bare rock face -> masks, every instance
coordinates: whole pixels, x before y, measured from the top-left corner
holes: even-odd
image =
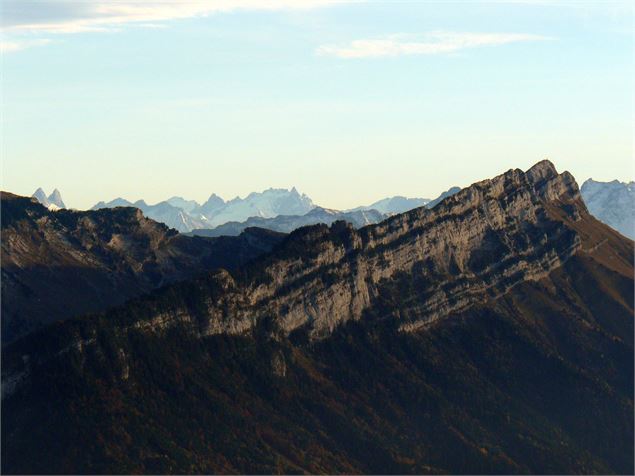
[[[264,230],[249,230],[237,237],[213,239],[183,236],[163,225],[145,217],[139,209],[128,207],[82,212],[68,210],[50,211],[33,199],[2,192],[2,338],[5,343],[52,322],[91,312],[98,312],[166,284],[195,276],[202,272],[219,267],[231,269],[271,249],[284,235]]]
[[[574,223],[589,217],[573,177],[567,172],[558,174],[551,162],[543,161],[526,171],[511,170],[495,178],[476,183],[441,202],[432,209],[419,208],[358,230],[345,222],[301,228],[292,233],[270,253],[233,272],[216,272],[201,280],[185,283],[182,291],[169,289],[170,298],[154,296],[116,312],[142,317],[129,328],[160,332],[170,326],[184,325],[201,335],[247,333],[263,318],[272,318],[281,331],[288,334],[303,327],[314,340],[329,335],[337,326],[350,320],[358,320],[371,311],[376,317],[396,319],[402,331],[412,331],[502,295],[519,283],[543,278],[582,248],[581,239]],[[416,286],[416,300],[401,303],[398,292],[405,276],[408,286]],[[132,246],[124,238],[111,239],[107,246],[128,249]],[[165,237],[147,238],[157,247]],[[381,306],[387,297],[395,300],[390,306]]]
[[[358,230],[344,222],[300,228],[264,252],[263,237],[253,230],[238,243],[227,240],[210,255],[233,258],[232,265],[167,285],[105,311],[68,320],[24,337],[2,348],[2,430],[4,434],[2,468],[6,474],[69,473],[364,473],[493,473],[633,473],[633,243],[588,214],[573,178],[543,161],[525,173],[517,169],[468,187],[430,209],[418,209]],[[3,224],[13,232],[12,259],[28,270],[25,259],[40,249],[59,260],[85,256],[84,264],[101,263],[118,279],[157,260],[159,270],[170,270],[168,255],[176,268],[200,261],[197,242],[172,238],[132,210],[112,221],[95,215],[48,214],[34,209],[27,219],[3,201]],[[246,244],[262,254],[244,262]],[[156,466],[156,449],[165,452],[166,465]],[[82,289],[76,280],[66,277],[72,291]],[[34,296],[45,296],[42,287],[31,287]]]
[[[383,285],[405,273],[422,283],[421,294],[425,296],[415,307],[398,316],[403,330],[411,330],[490,298],[496,298],[518,283],[543,278],[579,249],[581,242],[575,231],[549,213],[549,206],[566,207],[572,221],[587,213],[573,177],[566,172],[559,175],[551,163],[544,160],[525,172],[512,170],[491,180],[479,182],[450,197],[431,210],[421,208],[389,219],[377,225],[366,227],[358,231],[341,221],[330,227],[316,226],[293,233],[279,252],[266,260],[266,278],[247,284],[244,292],[255,309],[278,316],[281,327],[289,332],[301,326],[309,325],[313,336],[326,336],[337,325],[350,319],[358,319],[381,295]]]

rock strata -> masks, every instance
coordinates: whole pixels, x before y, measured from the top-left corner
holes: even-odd
[[[520,283],[545,277],[581,248],[580,236],[572,224],[588,215],[575,181],[569,173],[558,174],[551,162],[542,161],[527,171],[511,170],[495,178],[476,183],[441,202],[432,209],[419,208],[358,230],[344,222],[300,228],[290,234],[268,254],[233,272],[216,272],[188,286],[197,289],[197,306],[179,299],[170,299],[159,305],[148,304],[148,298],[136,306],[144,309],[142,319],[129,327],[156,333],[175,325],[187,325],[200,335],[246,333],[263,317],[271,317],[282,331],[288,334],[299,328],[305,329],[314,340],[327,336],[340,324],[362,318],[370,309],[381,318],[394,318],[402,331],[414,331],[433,322],[500,296]],[[380,311],[378,306],[388,291],[403,279],[416,288],[417,299]]]
[[[239,236],[212,239],[184,236],[146,217],[136,208],[123,207],[83,212],[67,210],[50,211],[33,199],[2,192],[2,241],[1,245],[2,277],[2,338],[3,344],[52,322],[91,312],[97,312],[164,285],[196,276],[200,273],[220,267],[233,269],[269,250],[285,236],[268,230],[248,229]]]

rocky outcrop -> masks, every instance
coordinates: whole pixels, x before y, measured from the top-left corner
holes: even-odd
[[[558,174],[550,163],[543,161],[528,171],[512,170],[491,180],[479,182],[429,209],[419,209],[358,230],[344,222],[300,228],[254,260],[168,285],[104,312],[71,319],[20,339],[2,349],[2,433],[2,471],[7,474],[186,473],[320,473],[461,474],[476,470],[484,474],[556,473],[633,474],[633,243],[589,215],[570,174]],[[121,218],[105,227],[95,216],[81,216],[92,231],[80,233],[84,249],[99,250],[110,244],[138,263],[144,256],[136,241],[145,236],[156,254],[162,245],[175,254],[173,240],[131,211],[131,227]],[[74,218],[58,211],[40,232],[54,236],[57,228],[76,229]],[[262,251],[262,230],[249,230],[240,239]],[[230,238],[223,249],[224,256],[239,257],[243,247]],[[15,220],[10,206],[6,222],[32,230],[29,220]],[[81,248],[65,247],[65,254]]]
[[[493,179],[476,183],[443,201],[432,209],[421,208],[357,230],[345,222],[301,228],[292,233],[268,254],[232,272],[217,272],[201,281],[185,283],[182,292],[171,288],[163,292],[166,297],[154,296],[116,312],[137,316],[129,328],[158,332],[174,325],[184,325],[201,335],[225,333],[236,334],[247,332],[263,317],[272,317],[280,329],[287,334],[299,328],[307,329],[312,338],[323,338],[344,322],[361,319],[368,312],[396,320],[402,331],[412,331],[503,294],[521,282],[542,279],[581,249],[580,235],[573,224],[590,216],[581,200],[576,182],[569,173],[558,174],[551,162],[543,161],[527,171],[512,170]],[[380,303],[394,289],[402,285],[416,286],[415,298],[383,309]],[[122,238],[110,244],[134,251]]]
[[[512,170],[496,178],[474,184],[442,202],[431,210],[420,208],[357,231],[345,223],[337,223],[330,228],[320,226],[299,230],[290,236],[278,253],[267,258],[266,279],[249,282],[244,291],[254,308],[278,316],[281,327],[288,332],[307,324],[314,336],[325,336],[340,323],[359,318],[382,295],[382,286],[404,274],[422,284],[417,311],[399,316],[403,330],[412,330],[426,323],[465,309],[486,299],[499,296],[518,283],[543,278],[580,248],[580,240],[575,231],[549,214],[546,205],[552,203],[567,208],[570,220],[578,220],[586,211],[573,178],[569,173],[558,174],[552,164],[546,161],[538,164],[525,173],[519,170]],[[416,320],[409,320],[408,314],[416,315]]]
[[[35,200],[2,192],[2,338],[5,343],[52,322],[91,312],[98,312],[169,283],[193,277],[202,272],[220,267],[233,269],[269,250],[284,236],[267,230],[248,230],[239,237],[216,239],[183,236],[163,225],[145,217],[140,210],[133,208],[120,208],[81,212],[67,210],[49,211]]]

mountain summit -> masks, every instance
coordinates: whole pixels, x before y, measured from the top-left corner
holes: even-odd
[[[525,172],[515,169],[472,185],[428,208],[422,207],[358,229],[343,221],[304,227],[261,243],[263,230],[247,229],[242,237],[214,239],[225,245],[209,249],[204,238],[193,239],[171,232],[130,208],[79,213],[49,211],[27,199],[15,210],[3,206],[3,287],[8,256],[21,257],[18,251],[47,249],[41,237],[56,237],[54,257],[75,257],[81,250],[88,261],[101,260],[105,282],[142,272],[149,281],[173,270],[191,271],[201,255],[211,258],[231,257],[227,264],[173,281],[115,307],[63,321],[22,337],[2,349],[2,435],[2,473],[166,473],[455,474],[632,474],[634,453],[633,394],[633,242],[589,215],[574,178],[544,160]],[[26,303],[57,302],[39,278],[24,295]],[[80,287],[75,270],[64,276],[56,265],[46,272],[60,280],[57,290]],[[3,298],[19,289],[22,281],[15,278],[3,292]],[[24,273],[29,263],[19,258],[13,272]],[[93,276],[90,288],[103,289]]]
[[[49,195],[48,200],[51,205],[55,205],[57,207],[61,209],[66,207],[62,198],[61,194],[57,188]]]
[[[3,192],[1,198],[2,220],[1,228],[2,298],[2,345],[53,322],[105,309],[169,283],[193,277],[200,273],[220,267],[232,269],[269,250],[280,240],[282,235],[264,230],[247,230],[238,237],[215,239],[192,238],[184,236],[144,216],[139,209],[129,207],[105,208],[92,211],[50,210],[30,199]]]
[[[311,329],[310,334],[315,337],[327,335],[344,322],[362,318],[387,283],[404,274],[421,281],[417,306],[402,314],[398,322],[402,329],[416,329],[438,319],[481,302],[484,297],[495,299],[522,282],[541,279],[581,249],[581,237],[571,225],[588,213],[581,200],[575,180],[569,173],[558,174],[550,162],[541,162],[526,172],[512,170],[496,178],[477,183],[445,199],[432,209],[419,208],[358,230],[344,222],[301,228],[290,234],[283,246],[257,264],[259,280],[232,284],[225,305],[237,306],[228,321],[211,319],[200,331],[204,333],[243,329],[252,325],[254,316],[278,315],[278,325],[288,333],[300,327]],[[546,205],[552,202],[569,204],[565,217],[553,217]],[[255,303],[248,309],[242,308],[244,302]],[[326,275],[330,284],[325,286]]]
[[[66,206],[62,198],[61,194],[57,188],[48,196],[41,187],[36,190],[32,196],[34,198],[40,203],[46,207],[52,210],[64,209]]]
[[[281,215],[302,215],[312,210],[315,206],[309,197],[299,193],[294,187],[290,190],[271,188],[260,193],[253,192],[243,199],[238,197],[226,202],[216,194],[212,194],[206,202],[200,205],[194,201],[189,201],[179,197],[173,197],[168,200],[149,206],[143,199],[133,203],[120,197],[108,203],[101,201],[90,209],[113,208],[119,206],[131,206],[139,208],[145,215],[181,232],[188,232],[194,229],[208,229],[229,222],[243,222],[252,217],[271,218]]]
[[[272,218],[281,215],[303,215],[315,207],[312,201],[307,195],[299,193],[294,186],[291,190],[271,188],[259,193],[253,192],[243,199],[238,197],[226,202],[216,195],[212,195],[208,201],[200,207],[193,210],[192,214],[198,214],[205,219],[206,227],[209,228],[229,222],[243,222],[251,217]]]

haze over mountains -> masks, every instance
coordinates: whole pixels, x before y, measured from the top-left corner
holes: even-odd
[[[423,206],[430,202],[430,199],[422,198],[409,198],[401,196],[393,196],[395,197],[390,197],[377,201],[370,205],[357,207],[350,211],[369,210],[376,210],[383,214],[389,214],[402,213],[418,207]]]
[[[175,196],[151,206],[143,200],[132,202],[122,198],[117,198],[108,202],[99,201],[91,210],[120,207],[138,207],[146,216],[180,232],[209,237],[226,235],[235,236],[247,228],[256,226],[282,232],[289,232],[301,226],[323,223],[328,225],[338,220],[346,220],[357,228],[379,222],[392,215],[402,213],[423,206],[431,208],[445,198],[458,192],[460,187],[452,187],[435,199],[396,196],[383,199],[368,205],[342,211],[318,207],[306,194],[300,194],[294,187],[290,190],[272,188],[259,193],[253,192],[243,199],[238,197],[228,202],[213,193],[204,204]],[[635,182],[626,183],[615,180],[611,182],[599,182],[589,179],[581,187],[582,197],[593,215],[629,238],[635,238]],[[49,196],[40,188],[32,196],[51,209],[65,208],[61,195],[57,189]]]
[[[80,212],[68,210],[50,211],[31,199],[2,192],[2,240],[1,247],[2,269],[2,339],[5,343],[52,322],[107,308],[172,282],[195,276],[204,271],[221,267],[232,270],[273,247],[280,239],[281,235],[261,229],[254,229],[238,237],[212,240],[186,237],[163,224],[145,217],[139,209],[127,207]]]
[[[139,209],[148,217],[165,224],[171,228],[173,228],[180,232],[185,232],[197,228],[204,228],[206,225],[204,218],[198,219],[183,209],[173,205],[166,201],[160,202],[154,205],[149,205],[143,200],[139,200],[133,203],[127,200],[121,198],[117,198],[107,203],[100,202],[93,206],[90,210],[98,210],[106,208],[127,207],[134,207]]]
[[[3,287],[8,270],[12,287],[3,290],[3,296],[24,288],[23,302],[2,299],[3,312],[17,316],[22,306],[44,299],[56,303],[44,279],[25,279],[34,269],[65,282],[81,296],[92,298],[95,287],[110,295],[113,288],[96,280],[82,288],[64,266],[80,255],[82,267],[116,284],[132,277],[152,289],[114,307],[104,299],[93,312],[49,325],[38,320],[26,334],[2,348],[2,435],[2,473],[360,473],[633,474],[633,448],[633,242],[589,214],[574,178],[545,160],[526,171],[514,169],[461,190],[431,208],[419,207],[358,229],[343,221],[302,227],[287,235],[248,229],[241,236],[210,239],[180,235],[128,208],[53,212],[26,198],[3,194]],[[190,269],[205,256],[210,268]],[[183,272],[174,282],[171,270]],[[30,311],[19,317],[29,323]]]
[[[377,223],[389,216],[374,209],[349,211],[345,212],[316,207],[303,215],[280,215],[270,218],[252,217],[242,222],[231,221],[210,229],[193,229],[189,235],[213,237],[218,236],[237,236],[244,230],[251,227],[258,227],[276,231],[288,233],[303,226],[322,224],[330,225],[336,221],[341,220],[348,222],[357,228],[371,224]]]
[[[589,179],[583,183],[581,190],[581,194],[590,212],[597,218],[631,239],[635,239],[635,182],[632,181],[627,183],[614,180],[610,182],[600,182]]]
[[[392,197],[381,200],[371,205],[344,211],[332,210],[316,206],[308,196],[300,193],[294,188],[289,190],[271,188],[260,193],[254,192],[243,198],[237,197],[232,200],[226,201],[213,193],[206,202],[202,204],[176,196],[154,205],[148,205],[143,199],[133,202],[119,197],[108,202],[99,201],[91,210],[120,207],[137,207],[148,217],[163,223],[181,232],[187,232],[197,229],[214,229],[222,225],[223,229],[201,234],[218,236],[225,230],[234,230],[231,234],[237,234],[236,230],[258,225],[281,231],[289,231],[300,226],[319,223],[329,224],[338,219],[348,220],[356,226],[362,226],[380,221],[390,215],[403,212],[431,202],[435,203],[446,196],[459,190],[456,186],[435,200],[419,198]],[[34,197],[39,199],[41,195],[36,193]],[[277,221],[272,219],[282,217]]]

